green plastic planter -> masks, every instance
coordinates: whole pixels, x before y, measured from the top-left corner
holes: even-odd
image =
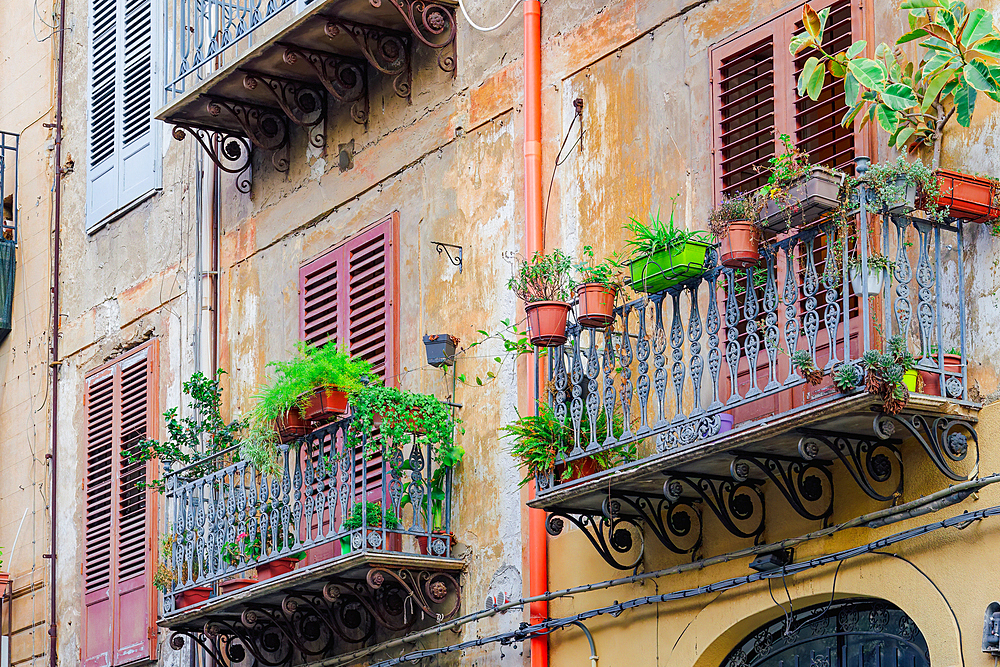
[[[706,255],[712,244],[696,240],[690,240],[682,245],[659,251],[647,257],[642,257],[629,263],[632,288],[638,292],[656,293],[703,274]]]

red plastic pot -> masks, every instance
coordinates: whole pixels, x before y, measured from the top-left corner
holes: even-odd
[[[298,559],[292,558],[280,558],[280,559],[257,565],[256,567],[259,581],[263,581],[292,571],[298,562]]]
[[[616,289],[600,283],[588,283],[580,285],[577,289],[578,303],[577,320],[581,326],[592,328],[605,328],[613,321]]]
[[[347,413],[348,409],[348,398],[345,392],[333,386],[316,387],[313,393],[306,401],[303,413],[305,420],[312,422],[330,421]]]
[[[935,371],[919,370],[919,374],[923,382],[923,393],[929,395],[942,395],[940,383],[941,376]],[[960,355],[952,354],[944,354],[944,369],[946,373],[960,375],[961,373],[961,364],[962,360]],[[937,359],[936,355],[932,355],[931,359],[933,363],[937,364]]]
[[[211,587],[201,586],[185,590],[177,594],[175,601],[177,609],[201,603],[208,600],[212,591]]]
[[[525,308],[528,322],[529,340],[534,346],[553,347],[564,344],[567,340],[566,331],[566,326],[570,305],[564,302],[550,301],[528,303]]]
[[[297,407],[293,406],[284,416],[275,420],[275,429],[278,434],[280,442],[284,444],[291,442],[307,434],[311,430],[308,423],[304,420]]]
[[[432,531],[434,535],[446,536],[450,541],[450,552],[454,554],[454,548],[457,541],[453,533],[443,531],[443,530]],[[428,548],[428,536],[418,536],[417,539],[418,544],[421,554],[426,555],[430,555]]]
[[[235,578],[220,582],[219,586],[220,590],[220,594],[226,594],[246,587],[250,585],[258,583],[258,579],[242,578]]]
[[[941,194],[936,199],[938,206],[950,208],[950,216],[978,222],[987,222],[1000,216],[1000,211],[995,202],[998,192],[997,184],[985,179],[949,170],[940,169],[936,171],[938,188]]]
[[[721,239],[720,261],[723,266],[734,268],[749,268],[757,265],[760,260],[759,245],[761,238],[761,231],[759,226],[749,221],[733,221],[729,223],[728,233]]]

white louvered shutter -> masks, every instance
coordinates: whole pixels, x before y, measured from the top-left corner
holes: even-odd
[[[151,0],[91,0],[90,29],[91,78],[88,117],[88,172],[87,231],[93,230],[111,214],[159,185],[159,163],[152,116],[154,99],[153,16]]]

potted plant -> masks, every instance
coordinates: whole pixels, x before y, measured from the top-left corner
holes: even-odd
[[[866,171],[863,178],[866,184],[869,195],[868,201],[870,210],[877,213],[898,214],[908,213],[916,208],[922,208],[929,218],[940,220],[946,210],[941,210],[938,204],[940,194],[938,177],[919,160],[908,162],[902,155],[897,160],[873,164]],[[852,178],[852,186],[856,183]]]
[[[938,349],[936,345],[931,345],[931,356],[920,360],[917,366],[924,394],[941,396],[941,376],[937,370],[938,366]],[[958,349],[953,347],[941,356],[945,373],[956,375],[960,375],[962,371],[962,358]]]
[[[349,533],[341,538],[341,554],[345,555],[352,552],[352,536],[350,532],[360,529],[366,521],[368,530],[380,531],[383,526],[383,511],[381,502],[357,502],[352,506],[351,513],[343,522],[341,530]],[[402,551],[401,533],[396,532],[387,532],[385,545],[383,543],[382,550],[397,552]],[[384,527],[387,531],[396,531],[400,526],[400,521],[391,508],[385,508]]]
[[[449,334],[433,334],[423,336],[425,351],[428,364],[434,367],[452,366],[455,362],[455,358],[456,348],[460,341],[457,337]]]
[[[447,484],[453,469],[462,461],[465,452],[462,447],[451,444],[437,447],[434,452],[436,466],[429,480],[429,497],[425,496],[428,500],[421,499],[421,507],[415,511],[421,513],[425,512],[425,503],[429,501],[430,511],[430,531],[432,535],[446,536],[453,548],[457,540],[454,534],[446,530],[446,512],[445,504],[448,499]],[[401,508],[412,505],[412,498],[410,494],[410,488],[413,483],[412,479],[403,485],[403,493],[400,504]],[[418,535],[417,541],[421,554],[429,555],[428,536]],[[408,458],[397,468],[402,471],[413,469]]]
[[[709,230],[715,236],[716,242],[720,244],[720,262],[723,266],[735,268],[745,268],[756,266],[760,260],[759,246],[762,233],[760,218],[763,201],[757,193],[740,193],[730,198],[724,196],[718,206],[712,210],[709,216]]]
[[[783,145],[783,152],[769,159],[769,180],[761,189],[759,195],[764,201],[760,224],[765,229],[775,233],[809,225],[827,213],[840,207],[840,192],[847,175],[825,167],[811,164],[806,153],[794,146],[789,135],[783,134],[779,138]]]
[[[510,452],[523,470],[524,476],[518,486],[522,486],[539,475],[546,475],[553,471],[557,482],[565,482],[592,474],[636,459],[635,445],[620,446],[566,463],[562,462],[572,449],[574,433],[572,418],[568,412],[564,420],[560,421],[549,404],[544,402],[539,405],[538,415],[519,417],[513,422],[501,427],[502,436],[513,440]],[[607,419],[604,410],[600,410],[596,425],[595,439],[601,444],[608,436]],[[580,430],[581,442],[590,442],[590,418],[585,410],[582,418]],[[612,435],[617,438],[622,432],[622,419],[620,413],[614,412]]]
[[[439,448],[453,444],[456,422],[451,410],[435,397],[402,390],[372,382],[351,396],[352,418],[349,434],[352,446],[363,446],[367,455],[383,450],[388,442],[400,445],[415,435],[417,444]]]
[[[951,217],[964,219],[973,222],[989,223],[1000,217],[1000,180],[992,177],[972,175],[953,170],[939,168],[936,172],[938,194],[934,200],[936,206],[948,212]]]
[[[222,561],[233,567],[238,567],[241,563],[250,565],[260,558],[260,537],[250,538],[247,532],[243,532],[236,536],[235,541],[222,543],[221,556]],[[225,594],[245,587],[252,584],[257,583],[258,579],[245,577],[234,577],[219,583],[220,594]]]
[[[592,247],[588,245],[583,248],[585,259],[577,263],[576,268],[580,275],[580,283],[576,288],[578,300],[577,321],[582,326],[590,328],[605,328],[613,321],[616,295],[622,283],[621,266],[616,252],[598,263],[594,261],[595,254]]]
[[[160,560],[154,572],[153,581],[154,586],[165,594],[170,591],[177,580],[173,570],[167,565],[172,557],[173,545],[176,541],[176,536],[171,530],[161,538]],[[212,592],[212,586],[195,586],[176,593],[175,604],[177,609],[201,603],[208,600]],[[197,551],[193,560],[191,577],[197,579],[199,570]],[[182,580],[187,581],[188,577],[188,567],[186,562],[182,564]]]
[[[887,339],[885,353],[874,350],[866,350],[861,358],[860,363],[865,370],[865,386],[868,392],[878,395],[883,401],[883,410],[889,414],[898,414],[907,404],[909,397],[909,391],[904,381],[904,375],[915,366],[915,358],[906,348],[905,338],[900,334]]]
[[[298,562],[304,559],[306,556],[305,552],[298,552],[289,556],[279,558],[262,563],[258,563],[256,567],[258,579],[262,581],[285,574],[294,570]]]
[[[848,274],[855,293],[860,296],[866,294],[870,296],[881,293],[886,273],[891,276],[896,264],[878,252],[871,252],[867,259],[867,274],[863,273],[861,260],[858,256],[852,257],[848,264]]]
[[[627,242],[631,249],[629,267],[631,287],[638,292],[656,293],[703,274],[707,252],[713,245],[711,235],[704,231],[690,231],[682,227],[675,226],[673,209],[667,225],[661,221],[658,214],[650,214],[648,226],[632,216],[624,228],[634,235]]]
[[[548,254],[536,252],[530,260],[519,263],[517,272],[508,281],[508,288],[524,302],[528,323],[529,337],[533,345],[551,347],[562,345],[566,340],[566,320],[571,307],[568,302],[573,288],[573,282],[570,275],[572,259],[560,250],[556,249]]]
[[[818,385],[822,382],[823,376],[823,371],[816,367],[814,359],[808,350],[797,350],[790,356],[791,364],[797,371],[802,373],[807,381],[812,385]]]

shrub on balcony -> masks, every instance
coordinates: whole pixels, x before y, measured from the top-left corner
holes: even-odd
[[[437,462],[461,460],[461,448],[454,445],[454,432],[457,421],[453,416],[450,408],[431,395],[424,395],[374,383],[363,387],[351,395],[351,403],[353,419],[349,433],[353,447],[364,446],[366,456],[383,451],[387,445],[393,444],[400,446],[415,435],[417,445],[431,445]]]
[[[629,271],[632,290],[639,292],[656,293],[703,274],[707,253],[713,244],[711,233],[704,231],[692,231],[675,224],[673,209],[667,224],[661,221],[658,214],[649,216],[649,225],[632,216],[624,228],[633,234],[626,242],[630,249]]]
[[[344,521],[342,527],[343,531],[351,531],[361,528],[364,522],[370,528],[381,528],[383,524],[383,510],[380,502],[367,502],[363,504],[359,502],[354,504],[350,514]],[[391,508],[385,508],[385,529],[394,530],[399,528],[401,523]]]
[[[885,351],[867,350],[862,356],[860,363],[866,372],[865,385],[868,392],[878,395],[883,401],[883,410],[889,414],[898,414],[908,402],[909,392],[904,382],[905,375],[915,366],[915,357],[907,350],[905,336],[897,335],[887,339]]]
[[[539,346],[559,346],[566,341],[566,320],[571,307],[569,302],[574,286],[571,276],[572,258],[557,248],[547,254],[537,252],[528,260],[519,262],[516,273],[509,279],[507,287],[524,302],[528,323],[529,338],[532,344]]]

